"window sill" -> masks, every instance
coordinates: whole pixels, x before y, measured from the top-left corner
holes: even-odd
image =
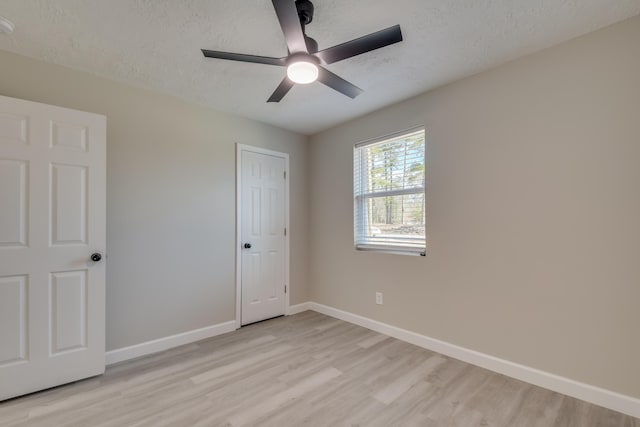
[[[401,247],[397,247],[385,245],[356,245],[355,248],[357,251],[368,252],[373,252],[398,255],[420,256],[425,257],[426,255],[426,249],[422,248]]]

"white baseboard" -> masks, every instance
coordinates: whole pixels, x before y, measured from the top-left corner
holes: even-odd
[[[421,347],[537,386],[538,386],[635,417],[640,418],[640,399],[618,393],[519,364],[432,338],[371,319],[314,302],[298,304],[320,313],[352,323]]]
[[[288,315],[292,315],[300,313],[311,309],[311,302],[305,302],[298,304],[289,306]]]
[[[111,365],[123,361],[151,354],[194,342],[219,335],[236,330],[236,322],[234,320],[170,336],[145,342],[138,344],[106,352],[105,359],[107,365]]]
[[[106,352],[105,358],[106,365],[110,365],[135,358],[151,354],[219,335],[236,330],[236,321],[234,320],[186,332],[130,346]],[[310,309],[310,302],[306,302],[300,304],[289,306],[288,314],[293,315]]]

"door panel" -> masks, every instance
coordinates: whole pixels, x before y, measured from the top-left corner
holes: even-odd
[[[0,348],[0,366],[12,364],[18,362],[25,361],[27,357],[26,344],[28,339],[26,326],[27,318],[27,304],[26,299],[27,289],[27,279],[25,275],[19,276],[0,277],[0,335],[3,339]]]
[[[243,246],[241,258],[241,323],[246,324],[285,314],[286,257],[285,250],[286,198],[285,173],[286,161],[281,157],[244,150],[241,153],[242,184],[241,193],[241,242]],[[250,248],[244,248],[244,244],[250,244]]]
[[[4,112],[0,112],[0,144],[27,144],[27,126],[28,116],[19,114],[14,114],[2,111]]]
[[[51,121],[51,148],[58,150],[69,150],[86,152],[88,147],[87,142],[87,136],[89,132],[88,128],[85,126],[81,126],[56,122],[57,121]]]
[[[50,211],[52,215],[51,222],[51,239],[52,245],[79,244],[86,244],[87,212],[87,167],[57,164],[51,164],[51,207]]]
[[[50,351],[53,355],[70,350],[86,348],[87,314],[86,306],[87,286],[87,270],[79,271],[52,273],[51,278],[51,305],[50,309],[51,317],[51,341],[52,347]]]
[[[0,219],[0,245],[7,248],[12,247],[21,247],[26,246],[27,217],[26,213],[27,195],[27,162],[23,160],[6,160],[2,159],[0,162],[0,202]]]
[[[106,120],[103,116],[0,96],[0,224],[0,400],[104,373],[105,303],[105,262],[94,263],[89,260],[91,253],[105,249],[106,195]]]

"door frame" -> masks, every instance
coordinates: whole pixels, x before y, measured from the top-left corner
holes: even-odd
[[[286,176],[285,183],[285,224],[286,232],[284,245],[285,261],[285,284],[286,288],[285,297],[285,315],[289,315],[290,297],[291,290],[290,283],[290,191],[289,154],[259,147],[236,143],[236,236],[235,240],[236,248],[236,308],[235,313],[236,329],[241,328],[242,293],[242,247],[241,249],[242,230],[242,152],[250,152],[282,158],[285,162],[285,172]]]

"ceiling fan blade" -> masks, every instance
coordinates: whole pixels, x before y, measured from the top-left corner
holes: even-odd
[[[402,34],[399,24],[359,38],[325,49],[315,54],[324,64],[330,64],[380,48],[399,42],[403,40]]]
[[[271,96],[266,102],[279,102],[289,91],[295,84],[286,76]]]
[[[284,34],[286,43],[290,54],[302,52],[308,53],[303,31],[295,4],[294,0],[272,0],[273,5],[281,27]]]
[[[333,73],[322,67],[318,67],[319,71],[318,81],[347,96],[353,99],[354,98],[361,94],[363,90],[345,80]]]
[[[263,64],[281,66],[285,66],[285,58],[277,58],[233,53],[216,51],[201,49],[204,56],[208,58],[213,58],[237,61]]]

